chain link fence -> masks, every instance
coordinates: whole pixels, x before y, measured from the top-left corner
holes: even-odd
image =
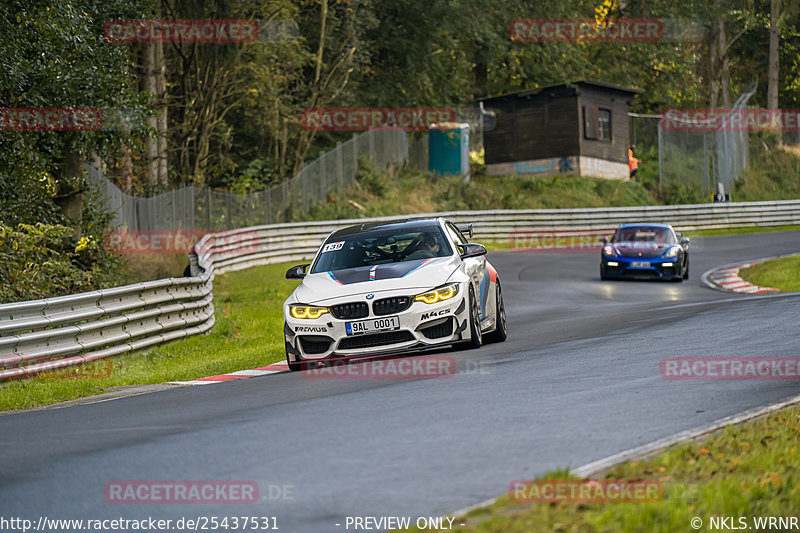
[[[297,175],[262,191],[240,194],[192,186],[188,186],[148,197],[130,195],[121,190],[95,167],[87,164],[88,181],[99,188],[107,209],[114,217],[112,224],[117,230],[134,231],[197,230],[216,231],[289,221],[293,211],[310,209],[315,203],[324,201],[330,192],[345,189],[354,183],[358,169],[358,159],[363,155],[380,168],[406,161],[409,157],[409,144],[406,132],[399,130],[373,130],[356,135],[303,167]],[[424,162],[427,168],[427,152]]]
[[[749,165],[750,153],[750,140],[747,128],[718,127],[713,129],[710,121],[688,120],[671,111],[664,115],[649,115],[629,114],[630,134],[631,143],[637,146],[637,157],[658,154],[659,186],[662,192],[666,190],[676,191],[683,197],[694,195],[695,200],[708,200],[721,189],[728,194],[733,190],[734,182]],[[746,103],[755,91],[754,87],[742,94],[727,114],[732,115],[747,111]],[[717,123],[730,124],[731,120],[718,110],[716,118]],[[662,127],[666,119],[670,127]]]

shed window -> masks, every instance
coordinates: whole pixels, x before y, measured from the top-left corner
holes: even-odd
[[[598,126],[597,131],[598,135],[597,136],[598,140],[607,141],[611,141],[611,110],[600,108],[597,115]]]
[[[604,108],[599,108],[595,106],[583,106],[584,122],[584,138],[591,140],[598,140],[606,142],[611,142],[611,113],[610,109]]]

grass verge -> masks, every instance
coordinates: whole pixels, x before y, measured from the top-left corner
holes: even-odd
[[[298,283],[283,278],[289,264],[276,264],[227,274],[215,278],[214,295],[216,323],[209,334],[193,337],[158,347],[146,352],[127,354],[111,359],[111,369],[98,376],[63,378],[57,373],[31,379],[11,381],[0,386],[0,410],[30,408],[103,393],[120,386],[152,384],[188,380],[267,365],[284,359],[282,303]]]
[[[762,262],[739,271],[739,276],[746,281],[756,285],[780,289],[781,292],[795,292],[800,291],[800,255],[795,255]]]
[[[702,520],[701,532],[728,528],[712,527],[710,517],[733,517],[733,525],[743,530],[738,518],[743,516],[749,529],[758,530],[754,521],[756,517],[796,517],[800,504],[800,453],[797,448],[800,431],[800,406],[793,406],[737,427],[728,427],[706,440],[677,445],[647,460],[626,462],[603,473],[601,480],[658,480],[664,489],[660,501],[644,502],[571,503],[567,502],[521,503],[508,494],[501,497],[495,504],[471,511],[465,518],[453,522],[466,524],[448,531],[477,533],[580,532],[656,532],[693,531],[691,520],[696,517]],[[565,470],[546,474],[541,480],[550,480],[569,477]]]

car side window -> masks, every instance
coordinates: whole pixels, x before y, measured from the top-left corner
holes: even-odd
[[[451,223],[448,222],[446,225],[447,230],[450,236],[454,243],[459,244],[465,244],[468,242],[461,232]]]

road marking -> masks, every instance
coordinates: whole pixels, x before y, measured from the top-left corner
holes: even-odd
[[[745,294],[762,294],[772,292],[780,292],[780,290],[775,288],[758,286],[750,283],[742,279],[739,275],[739,271],[744,268],[769,260],[798,254],[794,253],[780,256],[770,257],[729,265],[710,270],[706,272],[702,275],[701,280],[704,284],[713,289],[728,292],[733,292]]]
[[[288,370],[288,364],[285,362],[280,362],[264,367],[246,370],[242,370],[225,374],[206,377],[188,381],[173,381],[167,383],[178,385],[202,385],[215,384],[245,379],[272,374]]]
[[[601,471],[631,459],[640,458],[646,458],[661,452],[672,446],[685,442],[698,439],[725,428],[729,425],[737,425],[765,415],[800,402],[800,394],[786,400],[765,406],[755,408],[727,417],[720,419],[703,426],[693,429],[684,431],[647,444],[626,450],[570,470],[570,473],[582,478],[586,478]],[[452,513],[453,517],[460,518],[474,510],[491,505],[497,502],[498,496],[467,507]]]

